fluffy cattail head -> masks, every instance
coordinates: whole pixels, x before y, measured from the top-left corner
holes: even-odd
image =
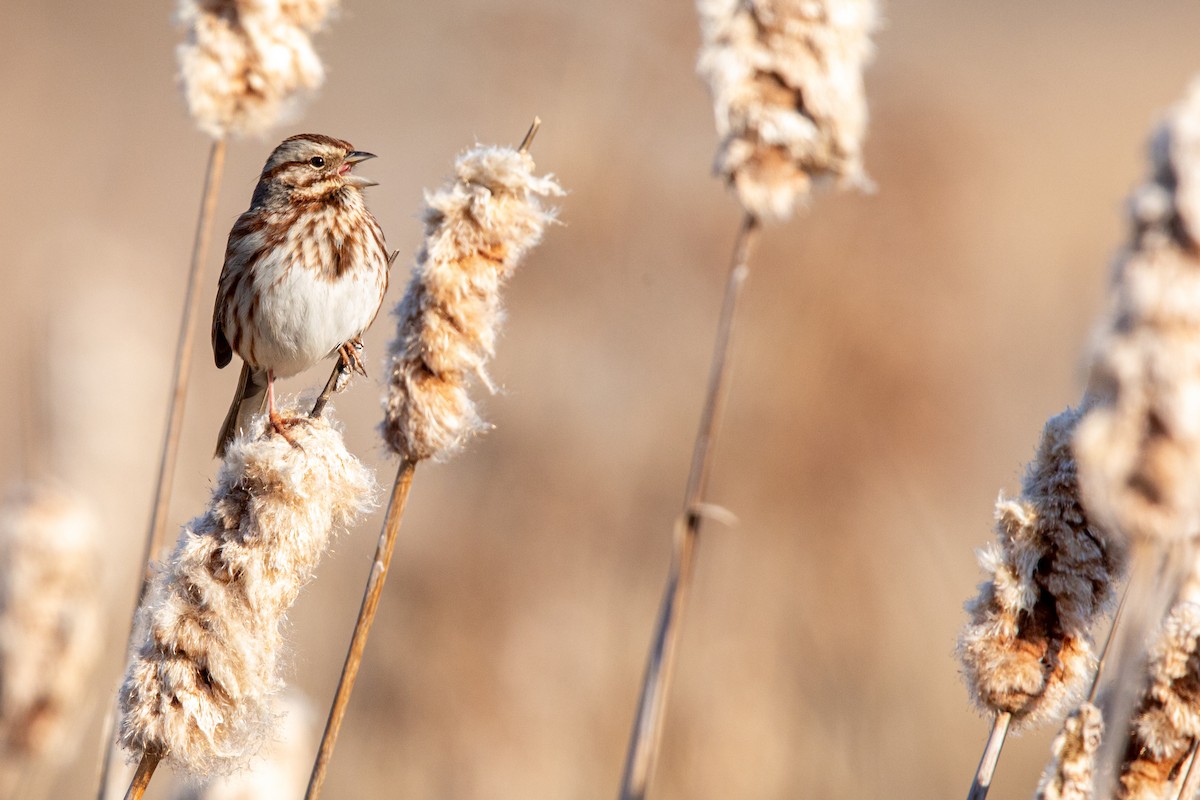
[[[291,429],[298,447],[277,436],[254,438],[255,430],[236,438],[228,449],[207,511],[184,527],[171,557],[156,576],[138,615],[139,642],[121,690],[121,744],[136,755],[152,750],[191,774],[223,774],[244,764],[257,750],[274,720],[270,699],[281,686],[277,665],[281,645],[280,622],[304,583],[311,577],[333,531],[349,525],[371,500],[374,476],[345,448],[340,433],[323,419],[302,421]]]
[[[1152,142],[1150,176],[1130,202],[1131,235],[1128,247],[1119,256],[1109,312],[1098,333],[1089,384],[1097,406],[1080,427],[1076,441],[1085,500],[1092,513],[1108,527],[1136,540],[1167,541],[1195,537],[1200,530],[1200,349],[1200,97],[1199,80],[1192,85],[1188,98],[1173,111]]]
[[[1156,797],[1173,783],[1175,767],[1200,735],[1200,604],[1184,601],[1172,608],[1152,649],[1149,667],[1150,683],[1134,717],[1127,759],[1122,768],[1121,783],[1124,797]]]
[[[434,193],[426,193],[425,237],[405,295],[397,307],[398,332],[390,347],[389,386],[381,432],[391,450],[411,461],[446,458],[485,426],[467,391],[472,374],[492,388],[484,366],[493,353],[501,312],[500,288],[528,249],[536,245],[556,212],[542,205],[542,198],[563,194],[552,176],[535,177],[533,160],[526,151],[478,145],[457,159],[454,178]]]
[[[100,617],[97,575],[102,573],[95,519],[87,507],[66,492],[48,485],[29,485],[14,491],[0,504],[0,790],[9,791],[15,774],[64,744],[71,724],[79,722],[80,707],[99,648]]]
[[[1034,800],[1091,800],[1093,795],[1097,758],[1103,733],[1103,718],[1099,708],[1088,701],[1066,718],[1063,728],[1055,739],[1052,748],[1052,759],[1040,783]]]
[[[791,216],[797,204],[807,197],[814,182],[829,178],[842,185],[870,186],[863,169],[861,150],[868,121],[862,73],[872,51],[869,37],[878,22],[874,0],[697,0],[703,39],[697,70],[711,87],[717,129],[721,139],[714,169],[733,187],[744,209],[760,218],[782,220]]]
[[[1064,411],[1047,422],[1037,456],[1027,469],[1020,498],[997,502],[996,542],[981,552],[980,563],[990,578],[980,586],[980,594],[966,605],[971,619],[959,638],[958,653],[970,693],[980,709],[991,712],[1010,712],[1015,725],[1029,724],[1059,714],[1081,695],[1094,661],[1090,627],[1113,604],[1113,587],[1124,567],[1125,551],[1120,541],[1111,541],[1090,524],[1079,499],[1076,466],[1071,450],[1071,437],[1086,409]]]
[[[277,725],[274,734],[257,757],[252,760],[248,770],[229,776],[207,778],[200,782],[188,782],[174,794],[174,800],[264,800],[268,798],[296,798],[304,796],[312,764],[312,754],[316,747],[316,716],[311,705],[301,694],[289,689],[276,697],[273,704]]]
[[[212,136],[260,134],[279,122],[301,91],[317,89],[325,78],[322,65],[310,42],[310,33],[317,31],[337,4],[335,0],[179,0],[178,23],[186,29],[187,38],[177,49],[182,84],[189,110],[199,127]]]

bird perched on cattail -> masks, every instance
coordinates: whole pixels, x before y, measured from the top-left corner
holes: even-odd
[[[259,178],[249,209],[238,218],[230,233],[214,308],[212,339],[216,367],[223,368],[236,352],[244,362],[237,389],[219,436],[216,453],[219,458],[235,435],[262,406],[264,390],[270,423],[286,439],[286,424],[276,410],[273,380],[298,374],[336,351],[346,364],[365,374],[357,354],[361,335],[376,317],[387,287],[389,261],[381,228],[364,203],[363,189],[376,183],[353,173],[353,167],[374,154],[355,150],[347,141],[316,134],[300,134],[284,140],[270,155]]]

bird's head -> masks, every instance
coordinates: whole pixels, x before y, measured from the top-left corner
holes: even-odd
[[[319,199],[349,187],[356,191],[375,185],[375,181],[353,173],[353,169],[359,162],[376,157],[371,153],[354,150],[350,142],[318,134],[300,134],[288,138],[276,147],[267,161],[260,176],[256,199],[262,194],[264,199],[277,193],[285,194],[294,199]]]

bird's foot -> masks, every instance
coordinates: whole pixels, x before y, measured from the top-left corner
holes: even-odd
[[[338,352],[344,370],[356,372],[364,377],[368,377],[364,365],[359,355],[364,346],[360,336],[349,340],[338,348]]]
[[[302,424],[307,424],[310,420],[305,417],[295,417],[285,418],[272,408],[269,413],[269,424],[273,430],[293,447],[303,451],[303,447],[298,442],[288,431]]]

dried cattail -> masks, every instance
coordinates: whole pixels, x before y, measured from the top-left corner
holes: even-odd
[[[1039,784],[1035,800],[1089,800],[1093,795],[1096,762],[1103,732],[1103,721],[1100,708],[1086,701],[1066,718],[1063,728],[1055,739],[1052,748],[1053,757]]]
[[[1134,540],[1166,542],[1197,536],[1200,528],[1200,346],[1200,84],[1198,80],[1153,138],[1150,149],[1151,173],[1147,182],[1135,192],[1130,203],[1131,233],[1129,246],[1118,256],[1110,310],[1099,333],[1088,384],[1096,406],[1079,428],[1076,441],[1085,504],[1097,522]]]
[[[206,779],[202,782],[184,785],[175,793],[174,800],[264,800],[268,798],[298,798],[304,795],[311,763],[311,754],[315,745],[315,715],[311,705],[301,694],[289,689],[277,696],[273,704],[275,717],[278,721],[274,737],[265,744],[259,756],[252,761],[249,770],[229,776]]]
[[[314,33],[320,31],[331,16],[336,13],[338,6],[338,0],[279,0],[280,12],[285,19],[305,30]]]
[[[100,611],[97,582],[99,545],[95,520],[88,507],[62,489],[43,484],[25,486],[11,492],[0,507],[0,794],[14,791],[12,783],[52,752],[64,758],[72,723],[79,723],[81,705],[99,649]]]
[[[831,179],[842,185],[869,187],[860,155],[868,121],[862,73],[873,52],[869,37],[878,23],[874,0],[697,0],[703,39],[697,70],[710,86],[720,143],[714,169],[734,188],[743,208],[759,218],[781,220],[790,217],[798,203],[806,199],[815,182]]]
[[[310,33],[317,31],[337,4],[336,0],[180,0],[178,23],[187,30],[187,38],[177,51],[185,97],[191,114],[202,130],[214,137],[261,133],[279,122],[301,91],[317,89],[324,80],[324,69],[310,41]]]
[[[1117,796],[1126,800],[1174,797],[1183,776],[1178,772],[1181,763],[1200,738],[1200,603],[1200,559],[1194,559],[1190,574],[1164,622],[1150,653],[1149,682],[1133,716],[1128,743],[1122,765]]]
[[[399,319],[397,334],[390,346],[390,382],[381,434],[399,456],[412,461],[446,458],[485,427],[467,391],[471,374],[492,389],[484,366],[494,351],[495,338],[502,315],[499,290],[526,252],[538,243],[547,224],[555,218],[555,210],[542,206],[540,199],[564,193],[552,176],[535,177],[533,160],[526,151],[477,145],[456,160],[454,179],[426,198],[424,240],[405,295],[394,312]]]
[[[325,419],[305,420],[291,428],[298,447],[277,436],[254,438],[255,430],[242,435],[229,446],[207,511],[184,527],[169,561],[156,576],[138,615],[139,642],[120,693],[122,746],[136,755],[154,753],[193,775],[221,774],[244,765],[268,735],[273,717],[270,700],[283,684],[276,669],[281,645],[280,623],[304,583],[310,579],[333,531],[350,525],[372,498],[373,474],[345,449],[341,435]]]
[[[966,607],[972,618],[959,637],[958,653],[973,701],[984,711],[1012,713],[1014,725],[1031,724],[1061,713],[1068,705],[1077,702],[1094,665],[1091,624],[1113,604],[1113,586],[1125,563],[1123,542],[1111,540],[1090,524],[1079,499],[1076,466],[1071,450],[1071,436],[1086,410],[1082,407],[1065,411],[1047,421],[1038,452],[1023,480],[1021,496],[1015,500],[999,499],[996,512],[996,541],[979,552],[980,564],[990,576]]]

